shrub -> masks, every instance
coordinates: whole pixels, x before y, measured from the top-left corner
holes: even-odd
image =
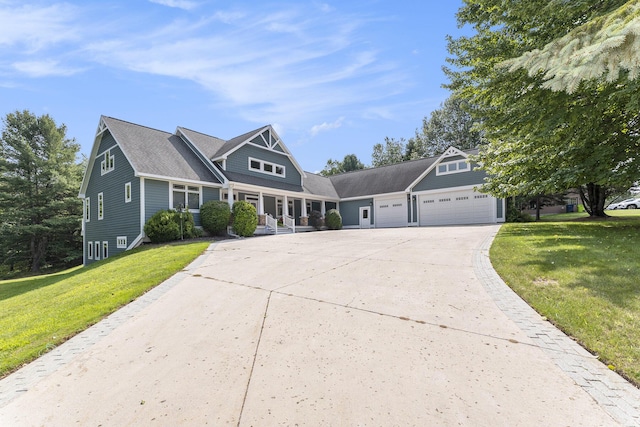
[[[323,227],[323,222],[321,212],[313,210],[309,215],[309,225],[314,227],[317,229],[315,230],[319,230]]]
[[[166,242],[179,239],[180,237],[180,228],[179,221],[177,222],[174,215],[175,211],[165,210],[160,210],[154,214],[146,223],[144,227],[144,231],[147,237],[154,243]]]
[[[335,209],[331,209],[326,213],[325,220],[326,226],[331,230],[338,230],[342,228],[342,219],[340,213]]]
[[[535,219],[530,215],[524,212],[522,212],[518,209],[513,204],[509,203],[507,207],[506,222],[531,222]]]
[[[200,213],[202,225],[205,230],[212,235],[218,235],[226,233],[227,228],[231,215],[231,211],[227,202],[219,201],[209,201],[200,206]]]
[[[257,227],[258,221],[257,213],[255,207],[251,204],[245,201],[238,201],[233,204],[233,229],[235,234],[244,237],[252,236]]]
[[[153,215],[146,223],[144,227],[144,231],[148,238],[154,243],[159,243],[177,240],[181,238],[190,238],[201,236],[201,231],[195,227],[193,215],[187,210],[182,213],[182,218],[180,212],[173,210],[160,210]]]

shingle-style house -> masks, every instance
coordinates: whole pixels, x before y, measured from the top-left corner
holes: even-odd
[[[283,219],[286,231],[310,230],[307,217],[311,211],[325,212],[334,207],[341,212],[344,228],[401,227],[452,224],[493,223],[504,221],[504,201],[475,191],[473,187],[483,183],[484,174],[466,160],[471,153],[451,148],[440,156],[326,177],[304,171],[270,125],[265,126],[226,141],[218,138],[180,127],[170,133],[103,116],[100,121],[79,195],[84,201],[83,232],[85,265],[136,246],[145,239],[143,228],[146,221],[160,209],[187,207],[193,213],[196,225],[200,225],[199,208],[205,201],[216,200],[233,201],[244,200],[255,205],[259,215],[258,233],[275,233],[278,229],[276,218]]]

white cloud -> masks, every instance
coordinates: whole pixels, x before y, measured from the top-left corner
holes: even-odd
[[[26,61],[13,63],[12,66],[15,70],[30,77],[61,76],[69,76],[83,71],[83,69],[67,67],[62,65],[57,60],[43,60],[41,61]]]
[[[182,9],[186,10],[190,10],[196,8],[199,4],[197,2],[186,0],[148,0],[153,3],[169,7]]]
[[[33,53],[52,45],[79,39],[79,35],[73,23],[76,18],[76,8],[67,4],[55,4],[44,7],[30,5],[16,6],[9,4],[0,5],[0,46],[19,46],[27,53]]]
[[[331,123],[323,122],[322,124],[318,125],[314,125],[310,130],[310,132],[312,136],[316,136],[318,133],[327,131],[341,127],[345,117],[341,117],[335,121]]]

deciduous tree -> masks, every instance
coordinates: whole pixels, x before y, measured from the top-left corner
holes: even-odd
[[[551,91],[543,86],[545,78],[542,72],[530,76],[525,70],[509,70],[499,64],[535,49],[541,49],[548,43],[567,34],[576,27],[611,12],[626,2],[621,0],[558,2],[539,0],[504,2],[496,0],[466,0],[457,15],[460,25],[470,24],[474,30],[473,36],[449,39],[450,63],[455,67],[445,69],[451,81],[448,87],[475,107],[471,112],[478,121],[488,143],[484,145],[476,159],[488,173],[489,179],[482,189],[500,197],[557,193],[572,188],[581,188],[586,210],[593,216],[605,216],[604,207],[609,187],[630,187],[640,174],[639,142],[640,126],[637,105],[637,92],[624,87],[600,82],[584,82],[572,93]]]
[[[343,161],[329,159],[327,163],[322,171],[319,173],[324,176],[329,176],[341,173],[357,170],[364,169],[365,165],[361,162],[355,154],[349,154],[344,157]]]

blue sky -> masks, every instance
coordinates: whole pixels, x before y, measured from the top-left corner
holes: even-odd
[[[385,136],[410,139],[423,120],[449,96],[441,86],[447,80],[441,70],[447,56],[445,35],[461,35],[454,16],[462,0],[260,1],[168,0],[74,1],[0,0],[0,116],[25,108],[38,115],[49,114],[60,124],[67,124],[67,134],[81,144],[81,153],[89,154],[101,114],[171,132],[179,125],[226,140],[267,124],[272,124],[305,171],[321,171],[329,158],[340,159],[353,152],[366,164],[370,163],[373,144],[384,141]]]

